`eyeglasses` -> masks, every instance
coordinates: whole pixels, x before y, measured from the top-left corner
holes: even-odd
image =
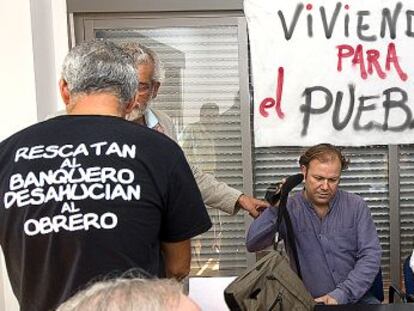
[[[152,88],[153,84],[152,80],[151,82],[139,82],[138,87],[138,91],[141,92],[147,92]]]

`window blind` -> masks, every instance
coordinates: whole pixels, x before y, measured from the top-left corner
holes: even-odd
[[[240,114],[238,56],[238,32],[237,25],[213,25],[207,26],[164,27],[110,30],[98,30],[95,37],[120,42],[129,40],[138,41],[156,51],[165,67],[165,79],[161,86],[154,108],[164,111],[171,117],[176,126],[179,142],[188,156],[189,161],[197,165],[202,169],[213,174],[218,179],[239,190],[243,188]],[[208,208],[213,224],[212,230],[192,240],[193,254],[191,274],[207,276],[218,275],[236,275],[246,268],[245,229],[243,213],[230,216],[219,210]]]
[[[404,260],[407,257],[411,254],[414,248],[414,175],[414,145],[402,145],[400,149],[400,158],[399,162],[400,166],[400,229],[401,241],[400,245],[401,249],[401,265]]]

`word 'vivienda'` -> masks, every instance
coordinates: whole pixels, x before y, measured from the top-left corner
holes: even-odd
[[[284,32],[285,39],[290,40],[295,32],[296,26],[301,18],[306,18],[307,36],[313,38],[313,26],[315,19],[320,19],[323,29],[325,37],[329,40],[336,30],[339,22],[343,23],[343,33],[339,34],[346,37],[350,37],[350,24],[356,27],[355,32],[358,38],[363,41],[370,42],[375,41],[379,38],[385,38],[388,34],[390,39],[395,39],[397,36],[397,26],[399,22],[405,22],[405,35],[408,37],[414,37],[413,21],[414,17],[414,10],[405,10],[405,21],[400,20],[404,18],[402,12],[403,6],[401,2],[397,2],[395,8],[392,10],[388,8],[383,8],[381,12],[381,17],[378,34],[373,33],[369,21],[371,13],[369,10],[359,10],[351,15],[349,5],[343,5],[338,1],[333,12],[328,13],[323,5],[319,7],[319,17],[311,4],[306,5],[307,14],[302,12],[305,7],[303,3],[298,3],[294,12],[293,17],[288,24],[284,12],[280,10],[277,12]],[[356,18],[356,22],[351,23],[351,18]]]

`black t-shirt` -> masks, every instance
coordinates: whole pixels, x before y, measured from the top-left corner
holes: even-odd
[[[0,145],[0,242],[5,254],[7,268],[11,283],[22,310],[43,311],[54,308],[92,280],[139,267],[155,276],[159,270],[160,242],[173,242],[185,240],[207,231],[211,223],[190,169],[180,148],[172,140],[157,132],[116,117],[102,116],[60,116],[25,129],[5,140]]]

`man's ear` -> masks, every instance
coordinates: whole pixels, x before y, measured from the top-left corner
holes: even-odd
[[[70,97],[71,99],[70,93],[69,91],[67,82],[65,80],[61,79],[60,81],[59,79],[59,88],[61,96],[61,97],[65,105],[68,105],[70,102]]]
[[[301,165],[301,171],[304,177],[304,180],[306,180],[307,174],[307,169],[305,165]]]
[[[154,81],[153,87],[152,98],[156,98],[157,97],[159,88],[161,84],[160,82],[156,81],[155,83]]]

